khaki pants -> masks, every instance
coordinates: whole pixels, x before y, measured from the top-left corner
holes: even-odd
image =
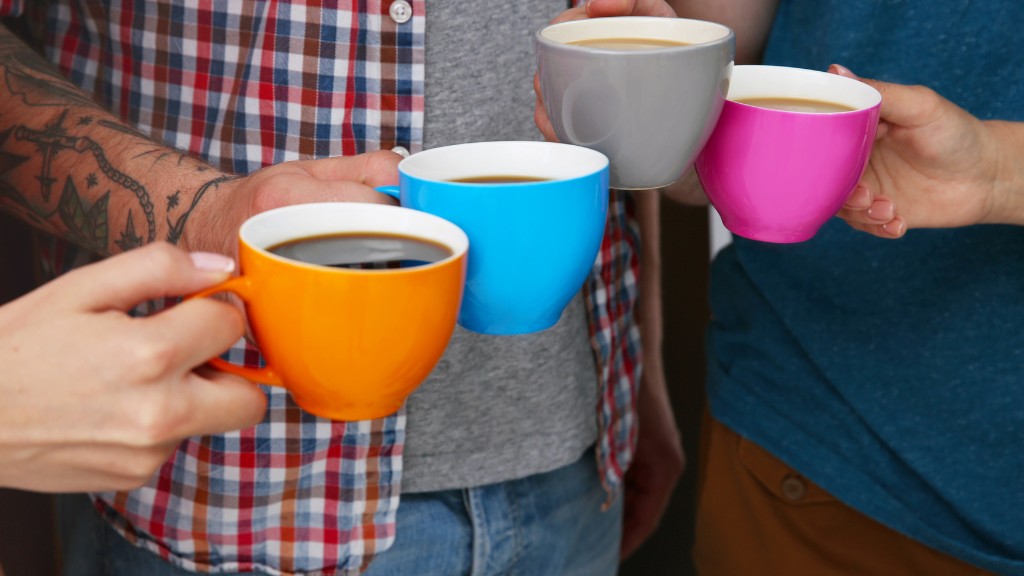
[[[755,444],[745,439],[715,420],[705,411],[702,430],[694,559],[700,576],[778,576],[859,575],[897,576],[906,575],[939,576],[985,575],[989,573],[931,549],[880,524],[840,502]]]

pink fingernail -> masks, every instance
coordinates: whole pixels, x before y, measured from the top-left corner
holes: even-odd
[[[198,270],[223,273],[230,273],[234,271],[235,267],[235,263],[233,259],[221,254],[206,252],[194,252],[189,255]]]
[[[858,78],[852,71],[845,67],[839,64],[832,64],[831,66],[834,70],[836,74],[852,78]]]

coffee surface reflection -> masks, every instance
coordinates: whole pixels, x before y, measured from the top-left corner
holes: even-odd
[[[354,233],[342,233],[299,238],[270,247],[268,251],[278,256],[305,263],[338,268],[373,269],[405,268],[425,265],[451,257],[452,251],[443,245],[419,238],[401,235]]]

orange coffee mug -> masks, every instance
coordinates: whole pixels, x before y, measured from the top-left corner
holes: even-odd
[[[239,275],[192,297],[224,291],[235,293],[244,301],[251,332],[266,362],[264,369],[240,367],[216,357],[209,362],[218,369],[256,381],[287,388],[297,404],[312,414],[338,420],[362,420],[379,418],[394,413],[429,374],[445,350],[455,326],[464,286],[468,240],[462,229],[439,217],[400,207],[355,203],[299,204],[263,212],[248,219],[239,230]],[[384,261],[391,267],[370,269],[360,267]]]

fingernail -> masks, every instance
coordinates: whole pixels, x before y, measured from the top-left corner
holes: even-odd
[[[837,64],[833,64],[829,67],[829,71],[835,74],[852,78],[858,78],[855,74],[847,68],[841,65]]]
[[[230,273],[234,271],[235,267],[235,262],[233,259],[221,254],[206,252],[195,252],[189,253],[194,265],[198,270],[211,272],[226,273]]]
[[[905,223],[901,220],[895,220],[882,225],[882,229],[887,233],[896,237],[900,237],[904,234],[905,230]]]

